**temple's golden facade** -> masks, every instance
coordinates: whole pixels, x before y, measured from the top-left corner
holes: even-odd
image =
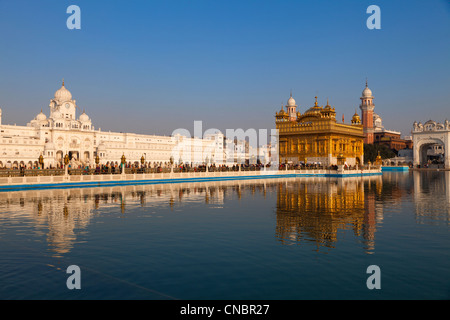
[[[295,101],[291,95],[287,105],[287,112],[281,107],[280,111],[276,113],[276,129],[278,129],[279,139],[279,158],[281,163],[287,162],[292,164],[307,163],[315,163],[326,166],[333,165],[346,164],[350,166],[358,165],[363,163],[363,138],[364,140],[363,128],[360,118],[356,112],[354,114],[350,124],[336,122],[336,110],[328,104],[324,107],[318,105],[316,96],[315,105],[307,110],[304,114],[296,111]]]

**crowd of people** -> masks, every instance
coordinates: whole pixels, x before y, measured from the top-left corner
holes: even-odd
[[[124,164],[125,173],[143,173],[180,172],[204,172],[241,171],[257,171],[264,170],[264,167],[271,168],[271,164],[250,164],[246,163],[229,165],[225,164],[207,164],[193,165],[188,163],[172,164],[168,162],[156,162],[152,163],[148,162],[143,164],[128,162]],[[87,165],[70,163],[67,165],[69,174],[118,174],[122,173],[122,166],[120,163],[111,161],[104,164]],[[309,170],[318,169],[337,170],[339,166],[335,165],[325,166],[317,163],[283,164],[278,165],[278,170]],[[24,175],[26,170],[41,170],[40,165],[30,167],[22,166],[9,169],[18,170]],[[43,169],[63,172],[65,168],[64,164],[59,163],[55,166],[50,165],[43,168]],[[345,165],[344,169],[349,170],[353,170],[359,168],[356,166]]]

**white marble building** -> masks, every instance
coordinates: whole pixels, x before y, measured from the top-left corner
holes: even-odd
[[[450,123],[447,119],[442,123],[437,122],[429,119],[425,124],[414,122],[413,127],[412,134],[414,146],[413,158],[414,160],[414,165],[423,165],[428,163],[430,154],[434,156],[439,155],[442,159],[446,168],[450,168]]]
[[[202,139],[178,136],[163,136],[116,132],[96,130],[90,118],[84,111],[77,117],[77,111],[78,107],[70,91],[66,89],[63,81],[61,88],[57,90],[49,105],[50,113],[48,117],[42,110],[25,126],[7,125],[2,123],[2,112],[0,108],[0,168],[7,168],[23,166],[29,168],[39,167],[38,158],[42,155],[44,159],[44,168],[54,168],[62,165],[66,153],[71,159],[71,165],[75,167],[88,165],[95,166],[95,156],[99,156],[101,164],[111,163],[120,165],[122,155],[125,155],[128,164],[140,164],[142,156],[145,160],[145,164],[153,166],[159,163],[169,163],[171,156],[176,164],[181,160],[185,163],[201,164],[206,158],[219,164],[225,159],[224,152],[224,136],[220,133],[206,136]],[[175,152],[181,141],[190,148],[181,158],[179,153]]]

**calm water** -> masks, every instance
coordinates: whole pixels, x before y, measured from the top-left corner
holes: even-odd
[[[319,299],[450,299],[450,293],[450,172],[428,173],[388,173],[381,176],[360,178],[300,178],[179,184],[7,192],[0,192],[0,299]],[[381,272],[381,290],[369,290],[366,285],[368,265],[379,265]],[[68,265],[78,265],[81,270],[81,290],[67,290]]]

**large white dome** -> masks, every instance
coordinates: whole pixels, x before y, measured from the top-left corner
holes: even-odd
[[[72,95],[71,95],[70,91],[67,90],[64,85],[64,80],[60,89],[55,92],[55,100],[57,100],[61,102],[67,101],[72,99]]]

